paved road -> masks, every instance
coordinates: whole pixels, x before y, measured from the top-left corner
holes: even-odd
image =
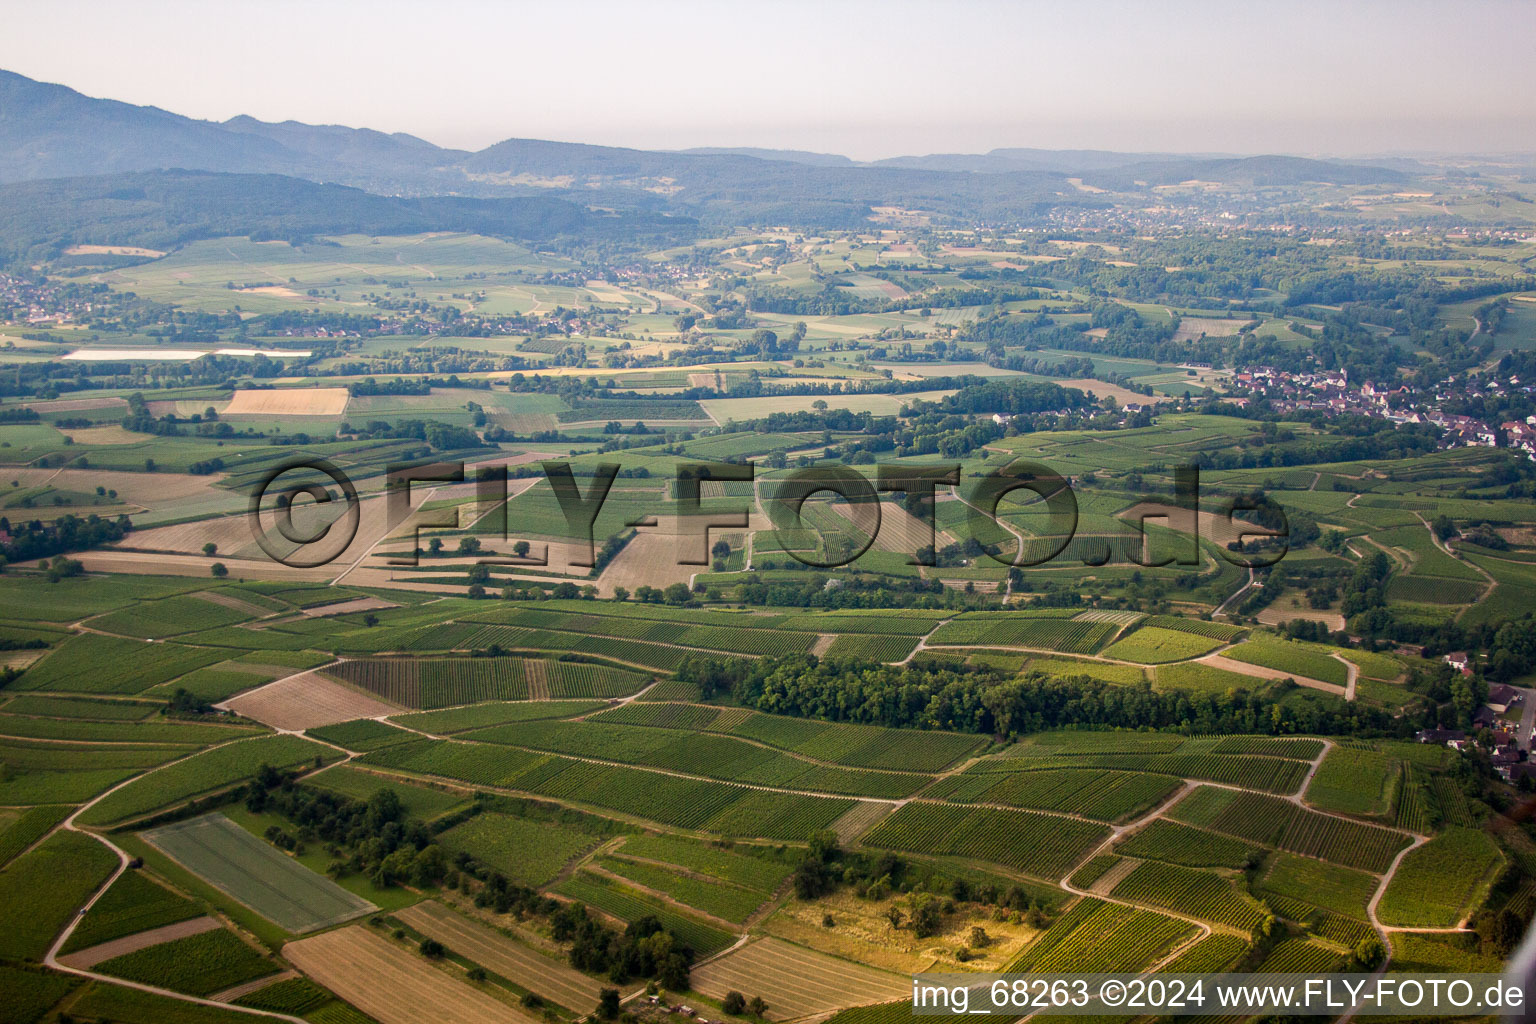
[[[1536,689],[1524,688],[1517,688],[1524,695],[1522,717],[1517,736],[1518,745],[1521,749],[1530,750],[1533,732],[1536,732]]]

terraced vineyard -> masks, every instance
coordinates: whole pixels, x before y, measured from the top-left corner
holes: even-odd
[[[839,635],[825,653],[826,658],[845,658],[870,661],[893,662],[906,658],[916,648],[916,639],[909,636],[896,636],[873,634],[859,635]]]
[[[826,827],[853,806],[853,801],[759,790],[615,765],[596,764],[564,757],[532,753],[500,744],[456,743],[424,740],[385,748],[361,758],[366,763],[568,800],[676,827],[724,834],[798,840]]]
[[[1193,925],[1150,911],[1138,909],[1085,897],[1056,922],[1044,936],[1008,965],[1008,972],[1056,972],[1133,971],[1151,963],[1187,939],[1194,931]]]
[[[1403,780],[1403,767],[1398,761],[1376,751],[1337,746],[1324,759],[1307,790],[1306,797],[1308,803],[1321,809],[1388,819]]]
[[[1379,916],[1384,924],[1410,927],[1443,928],[1457,927],[1482,891],[1491,883],[1493,872],[1503,864],[1504,857],[1491,839],[1483,832],[1457,828],[1450,829],[1406,855],[1381,901]]]
[[[1245,628],[1228,624],[1179,616],[1153,615],[1142,620],[1142,626],[1176,630],[1219,641],[1223,643],[1230,643],[1247,632]]]
[[[1192,867],[1215,867],[1237,869],[1244,867],[1255,852],[1253,847],[1225,836],[1187,826],[1165,819],[1159,819],[1132,834],[1128,839],[1116,845],[1116,851],[1125,856],[1162,861]]]
[[[729,734],[743,737],[819,760],[857,767],[901,769],[926,772],[941,771],[985,745],[985,739],[976,736],[934,731],[920,731],[837,724],[754,713],[728,727]]]
[[[634,692],[645,684],[643,675],[605,666],[559,661],[532,661],[516,658],[491,658],[407,659],[363,659],[346,661],[327,669],[326,673],[397,704],[426,710],[476,703],[489,700],[528,700],[530,672],[542,676],[550,696],[558,698],[618,696]]]
[[[89,824],[107,824],[134,817],[165,806],[242,781],[251,776],[264,764],[281,768],[339,757],[334,749],[293,736],[271,736],[231,743],[185,759],[144,775],[112,793],[82,814],[80,821]]]
[[[1070,768],[1050,768],[1009,774],[991,771],[973,771],[945,778],[925,792],[927,796],[969,803],[1001,804],[1018,807],[1057,810],[1107,821],[1123,820],[1160,803],[1181,786],[1178,781],[1169,777],[1139,773]]]
[[[1412,841],[1403,833],[1307,811],[1287,801],[1259,794],[1202,787],[1174,806],[1169,813],[1175,819],[1264,845],[1378,873],[1386,871],[1398,851]]]
[[[1092,654],[1120,629],[1118,624],[1092,621],[1079,621],[1063,617],[1020,616],[1016,617],[980,618],[962,617],[940,626],[928,639],[928,645],[1016,646],[1079,654]]]
[[[759,785],[888,798],[906,797],[932,780],[928,776],[852,769],[822,765],[728,736],[590,722],[520,722],[468,733],[476,742],[499,743],[547,751]]]
[[[193,175],[0,184],[0,239],[11,263],[0,283],[0,1023],[235,1024],[245,1009],[321,1024],[672,1022],[895,1024],[921,972],[1335,971],[1382,940],[1386,972],[1499,970],[1536,913],[1536,843],[1520,816],[1528,759],[1489,767],[1483,724],[1514,729],[1520,709],[1480,714],[1485,685],[1536,679],[1536,472],[1520,447],[1536,379],[1536,203],[1520,161],[1434,155],[1384,168],[1290,161],[1276,183],[1182,159],[1005,179],[1006,155],[943,158],[950,169],[816,167],[726,155],[641,154],[649,172],[571,175],[548,145],[538,180],[578,202],[536,199],[523,163],[371,137],[311,169],[388,195],[266,175],[260,188],[325,193],[337,209],[274,221]],[[302,569],[274,561],[252,537],[250,497],[304,459],[326,460],[358,485],[358,532],[332,560]],[[1469,4],[1456,16],[1485,59],[1450,52],[1466,111],[1487,110],[1488,76],[1520,73],[1518,19]],[[815,493],[791,525],[774,499],[831,467],[874,484],[884,527],[865,537],[855,503]],[[72,94],[52,118],[109,154],[128,110]],[[605,23],[528,34],[513,46],[573,67]],[[1249,572],[1242,533],[1283,513],[1292,526],[1282,563]],[[7,79],[0,132],[34,122],[58,87]],[[463,464],[463,482],[421,480],[402,520],[393,465]],[[1048,564],[1009,566],[993,554],[1041,552],[1070,493],[1074,535]],[[97,54],[105,20],[78,17],[39,48]],[[447,60],[407,28],[369,69]],[[267,511],[311,525],[340,509],[291,489]],[[627,55],[680,54],[677,26],[654,17]],[[1122,19],[1100,19],[1068,53],[1114,52]],[[958,482],[899,493],[903,473],[942,467]],[[285,126],[286,141],[341,146],[347,131]],[[954,38],[964,10],[934,31],[887,33],[909,45]],[[595,565],[585,566],[569,513],[590,512]],[[416,152],[415,170],[370,165],[382,145]],[[833,72],[822,105],[840,114],[858,99]],[[1269,25],[1252,32],[1200,52],[1245,57]],[[770,92],[784,78],[737,59],[738,78]],[[153,152],[177,116],[163,111],[135,139]],[[119,74],[168,62],[118,45]],[[432,197],[464,165],[476,197]],[[897,60],[859,85],[892,96]],[[45,962],[66,927],[63,955],[88,977]],[[795,556],[854,554],[846,566],[816,567]],[[1263,495],[1244,523],[1222,512]],[[1043,466],[1068,487],[1039,495]],[[995,518],[978,509],[1014,482]],[[1392,40],[1404,68],[1426,61]],[[236,124],[196,128],[229,142]]]
[[[1181,778],[1201,779],[1275,793],[1293,792],[1305,778],[1307,766],[1304,762],[1283,758],[1260,756],[1233,756],[1176,753],[1137,755],[1129,754],[1090,754],[1071,757],[1071,763],[1075,766],[1137,771],[1170,775]]]
[[[924,854],[957,855],[1000,864],[1040,878],[1058,878],[1109,834],[1106,828],[1070,818],[1045,816],[1037,813],[979,808],[975,809],[917,802],[902,806],[863,837],[865,845]]]
[[[1237,890],[1229,880],[1210,873],[1148,860],[1138,866],[1112,890],[1112,896],[1165,908],[1226,926],[1249,932],[1262,922],[1265,915],[1261,906]]]

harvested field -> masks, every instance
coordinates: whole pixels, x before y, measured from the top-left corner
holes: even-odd
[[[426,901],[397,912],[395,916],[406,925],[427,936],[443,942],[448,948],[495,973],[508,978],[567,1009],[579,1012],[596,1004],[603,986],[598,980],[576,971],[563,962],[539,953],[487,926],[464,916],[434,901]]]
[[[290,388],[266,390],[244,389],[235,391],[224,413],[227,418],[250,415],[325,416],[340,416],[345,412],[349,396],[348,389],[342,388]]]
[[[126,411],[127,403],[125,399],[113,397],[100,397],[96,398],[63,399],[44,401],[27,401],[26,406],[41,414],[56,412],[69,412],[111,409],[116,412]]]
[[[875,549],[912,555],[931,544],[937,550],[958,542],[948,531],[939,530],[935,533],[917,517],[907,511],[898,504],[891,502],[881,502],[880,506],[881,520],[873,546]],[[854,507],[846,502],[839,501],[832,506],[838,514],[855,524]]]
[[[95,945],[59,958],[67,966],[86,969],[116,957],[174,940],[223,928],[222,923],[216,918],[209,916],[202,916],[151,929]]]
[[[538,1020],[433,967],[430,962],[358,925],[286,944],[281,953],[309,977],[382,1024],[418,1024],[426,1019],[443,1024],[503,1024]]]
[[[156,258],[166,256],[165,252],[148,248],[126,245],[77,244],[70,247],[66,250],[66,255],[117,255]]]
[[[1090,378],[1064,379],[1055,382],[1066,388],[1076,388],[1100,400],[1113,396],[1122,406],[1128,403],[1146,403],[1149,397],[1119,386]]]
[[[596,585],[600,597],[611,597],[616,587],[623,586],[633,593],[639,586],[646,585],[660,589],[677,582],[688,583],[695,572],[708,571],[708,566],[678,565],[679,553],[678,517],[658,517],[658,527],[641,529],[599,576]],[[720,532],[718,528],[711,533],[712,538]]]
[[[337,554],[336,549],[351,531],[345,526],[345,501],[320,507],[306,500],[294,504],[293,517],[297,529],[307,533],[320,524],[342,517],[343,521],[333,532],[337,540],[326,539],[304,548],[305,558],[332,556],[330,563],[311,569],[291,568],[271,559],[255,541],[249,519],[244,511],[224,517],[132,531],[114,550],[85,552],[101,561],[101,570],[119,572],[149,572],[207,577],[212,560],[225,562],[234,578],[313,580],[340,578],[389,532],[385,499],[364,497],[359,503],[358,531]],[[264,510],[261,521],[273,543],[290,551],[296,549],[275,533],[275,516]],[[200,554],[205,543],[217,543],[218,555],[213,560]],[[415,519],[408,519],[399,528],[404,532]],[[189,478],[206,481],[212,478]]]
[[[1207,318],[1185,316],[1180,319],[1180,323],[1173,336],[1172,341],[1196,341],[1203,335],[1209,337],[1229,337],[1238,334],[1241,328],[1254,321],[1247,319]]]
[[[712,998],[721,999],[731,990],[747,993],[766,993],[770,1004],[767,1016],[774,1020],[785,1020],[837,1009],[895,999],[909,992],[910,982],[906,978],[841,960],[770,937],[756,941],[692,971],[692,988]]]
[[[363,718],[373,718],[397,713],[400,708],[325,677],[316,672],[308,672],[274,682],[226,701],[219,706],[279,730],[298,731]]]
[[[1279,626],[1296,619],[1318,622],[1332,631],[1344,630],[1346,624],[1344,616],[1338,612],[1305,608],[1283,607],[1277,604],[1263,609],[1255,616],[1259,622],[1271,626]]]
[[[193,873],[287,931],[300,933],[334,925],[377,909],[372,903],[346,890],[270,846],[223,815],[215,813],[169,825],[143,833],[142,838]]]
[[[163,472],[149,473],[92,469],[63,469],[51,474],[48,480],[54,487],[90,493],[99,485],[118,492],[120,500],[156,507],[188,498],[204,495],[211,490],[220,476],[211,474],[203,476]]]
[[[125,445],[141,443],[147,440],[153,440],[154,435],[127,430],[119,424],[86,428],[72,428],[64,430],[65,434],[77,444],[95,446]]]

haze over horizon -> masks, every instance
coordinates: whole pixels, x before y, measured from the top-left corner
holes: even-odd
[[[450,0],[424,12],[399,2],[380,3],[364,18],[339,3],[271,2],[265,19],[228,20],[189,0],[147,6],[64,0],[14,9],[0,49],[0,67],[86,93],[218,122],[239,115],[405,132],[442,146],[475,150],[514,137],[655,149],[752,146],[838,153],[860,160],[1013,147],[1356,156],[1417,152],[1507,153],[1536,151],[1536,65],[1523,50],[1536,32],[1536,5],[1507,0],[1455,5],[1367,2],[1343,9],[1312,1],[1264,11],[1269,30],[1260,38],[1239,5],[1191,2],[1160,9],[1105,0],[1073,6],[984,2],[966,5],[791,2],[755,12],[680,2],[644,8],[592,0],[551,8]]]

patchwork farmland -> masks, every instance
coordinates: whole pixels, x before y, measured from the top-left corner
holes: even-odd
[[[1494,203],[1421,203],[1407,233],[1371,236],[1375,192],[1349,186],[1349,232],[1164,237],[1163,231],[959,231],[943,216],[886,204],[844,229],[696,227],[682,247],[551,246],[464,232],[206,239],[142,246],[26,246],[29,273],[96,294],[122,343],[117,359],[54,361],[66,326],[0,321],[6,389],[0,404],[0,981],[23,1019],[219,1024],[242,1010],[327,1024],[500,1020],[570,1024],[619,996],[615,1020],[892,1024],[917,971],[1498,970],[1536,908],[1536,837],[1511,811],[1525,801],[1536,542],[1529,459],[1429,416],[1489,416],[1503,441],[1523,439],[1533,364],[1526,230],[1450,238],[1423,220],[1524,209],[1512,182]],[[326,459],[359,489],[359,530],[326,565],[287,567],[252,537],[248,505],[265,475],[294,457]],[[871,501],[812,493],[794,524],[775,500],[816,467],[877,484],[881,530],[863,532]],[[1039,465],[1071,484],[1072,537],[1044,522],[1050,495],[1019,487],[984,515],[990,483]],[[1483,405],[1414,403],[1402,389],[1450,354]],[[1136,192],[1135,212],[1237,202],[1229,181]],[[193,328],[279,355],[147,360]],[[320,479],[285,500],[296,529],[346,525]],[[465,474],[413,481],[403,515],[389,467],[459,461]],[[956,467],[932,497],[882,488],[910,471]],[[106,300],[131,284],[144,317],[179,311],[149,335]],[[1196,259],[1202,246],[1236,246],[1246,277]],[[1122,200],[1090,173],[1062,193]],[[658,182],[649,202],[701,194],[696,183]],[[1197,508],[1175,503],[1189,466],[1202,474]],[[569,466],[579,501],[554,485],[546,463]],[[1473,189],[1492,178],[1459,172],[1434,187]],[[598,502],[588,545],[578,510]]]

